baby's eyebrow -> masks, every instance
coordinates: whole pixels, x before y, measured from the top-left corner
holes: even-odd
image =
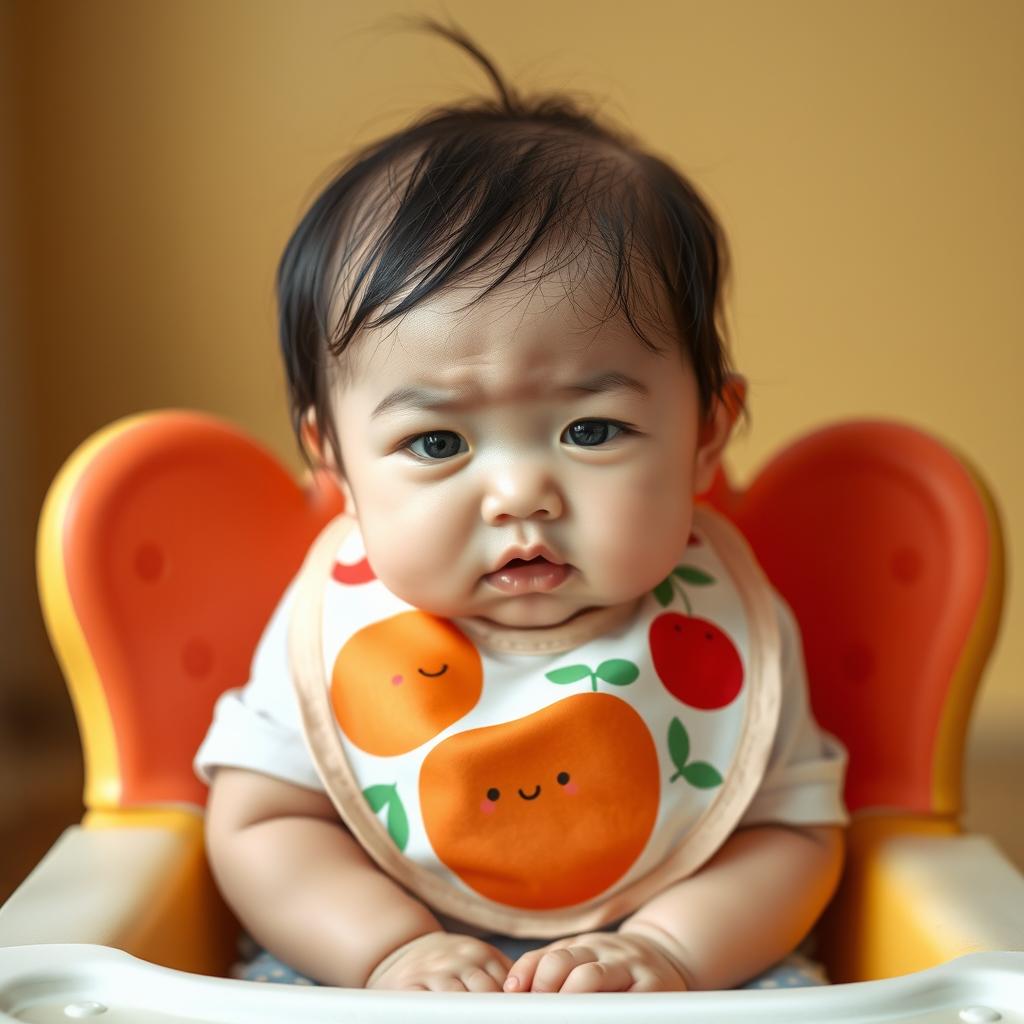
[[[568,385],[558,390],[565,392],[581,392],[598,394],[613,390],[626,389],[634,391],[645,397],[650,397],[650,392],[648,387],[638,380],[626,374],[617,372],[606,372],[577,383]]]
[[[394,390],[378,403],[371,414],[371,420],[398,408],[428,409],[432,410],[450,408],[473,401],[472,392],[448,392],[416,386],[404,386]],[[599,374],[581,381],[558,387],[552,390],[562,394],[580,393],[597,394],[624,389],[634,391],[645,397],[651,395],[648,387],[638,380],[626,374],[614,371]]]
[[[413,386],[406,386],[394,390],[378,403],[371,414],[371,420],[398,408],[423,408],[436,409],[457,404],[459,400],[455,395],[447,396],[440,392]]]

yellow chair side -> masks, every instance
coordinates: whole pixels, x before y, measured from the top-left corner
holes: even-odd
[[[176,852],[166,876],[138,909],[137,917],[118,943],[126,952],[145,960],[186,972],[224,977],[234,959],[239,926],[221,898],[209,869],[204,846],[202,813],[198,808],[175,807],[109,812],[88,812],[81,825],[90,830],[115,829],[162,829],[174,844]]]
[[[72,700],[82,742],[85,764],[84,802],[87,808],[116,807],[120,801],[122,788],[117,746],[109,707],[96,665],[74,608],[66,575],[64,559],[64,526],[70,502],[78,485],[98,452],[116,438],[153,415],[142,414],[120,420],[94,434],[68,458],[50,487],[43,505],[37,537],[36,556],[37,578],[44,621]]]
[[[971,709],[984,668],[996,639],[1000,622],[1005,586],[1005,555],[1000,517],[995,501],[978,472],[963,455],[957,453],[958,458],[972,479],[985,512],[989,538],[989,556],[984,589],[978,612],[956,666],[938,727],[933,756],[932,808],[939,815],[958,815],[961,810],[964,750]]]
[[[1024,949],[1024,878],[987,837],[962,832],[952,819],[875,814],[856,817],[848,832],[847,861],[839,889],[817,928],[818,952],[833,982],[865,981],[898,976],[936,966],[970,952]]]

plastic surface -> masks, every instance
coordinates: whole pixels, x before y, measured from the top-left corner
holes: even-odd
[[[70,827],[0,911],[0,946],[71,942],[112,946],[179,970],[224,976],[235,955],[237,928],[216,891],[203,856],[201,821],[197,813],[182,811],[131,815],[132,826],[104,827],[95,814],[86,818],[92,827]],[[817,957],[826,961],[833,982],[912,973],[970,952],[1024,948],[1024,878],[987,837],[959,833],[951,822],[876,817],[855,821],[849,836],[847,864],[841,888],[817,929]]]
[[[56,942],[97,944],[126,950],[142,958],[184,971],[224,975],[232,961],[238,927],[216,889],[205,858],[201,815],[196,811],[170,810],[149,812],[117,812],[118,826],[111,827],[96,813],[87,814],[84,825],[69,827],[8,901],[0,907],[0,947]]]
[[[977,953],[932,970],[887,981],[795,990],[550,996],[489,994],[397,993],[291,987],[184,975],[140,961],[114,950],[91,946],[58,945],[0,948],[0,1020],[37,1024],[63,1024],[72,1019],[91,1019],[110,1024],[250,1024],[301,1020],[307,1024],[354,1022],[365,1024],[415,1021],[419,1024],[521,1024],[563,1024],[567,1021],[608,1024],[642,1020],[647,1024],[823,1024],[885,1024],[971,1024],[972,1020],[1024,1024],[1024,953]]]
[[[866,816],[854,821],[848,835],[846,864],[839,890],[815,930],[817,940],[816,955],[827,962],[831,980],[839,982],[909,974],[975,951],[1024,949],[1024,876],[986,836],[960,833],[954,823],[940,820]]]
[[[38,544],[39,581],[44,614],[75,705],[86,754],[86,807],[93,810],[169,801],[205,804],[206,788],[191,772],[191,759],[208,725],[218,693],[247,679],[252,652],[266,620],[317,532],[342,507],[338,491],[307,493],[274,457],[239,431],[205,415],[164,411],[119,421],[93,437],[70,457],[51,487],[42,514]]]
[[[909,813],[955,815],[960,811],[963,742],[975,688],[996,634],[1003,591],[1003,557],[1000,527],[992,500],[977,475],[943,443],[914,428],[894,422],[856,421],[822,428],[783,449],[725,509],[748,538],[766,572],[792,606],[802,630],[813,708],[820,725],[844,739],[851,757],[845,795],[848,808],[896,808]]]

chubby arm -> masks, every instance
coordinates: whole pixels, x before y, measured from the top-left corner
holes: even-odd
[[[620,925],[618,933],[592,933],[567,938],[521,957],[511,968],[504,990],[559,992],[721,989],[734,987],[772,965],[793,950],[808,932],[835,891],[843,861],[843,833],[839,827],[758,826],[737,830],[701,870],[660,893]]]
[[[660,945],[682,967],[687,987],[693,989],[729,989],[758,974],[791,952],[808,933],[833,894],[838,883],[844,856],[843,831],[837,827],[758,826],[738,830],[700,871],[659,894],[620,926],[620,933],[642,936]]]
[[[213,776],[207,810],[206,841],[210,866],[223,896],[252,936],[293,968],[329,985],[363,987],[374,968],[393,951],[428,934],[441,932],[441,925],[425,907],[376,868],[345,828],[327,796],[253,771],[220,767]]]

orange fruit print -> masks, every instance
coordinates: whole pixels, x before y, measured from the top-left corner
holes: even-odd
[[[655,743],[639,714],[618,696],[593,692],[574,695],[521,719],[459,733],[439,743],[424,759],[419,781],[421,811],[427,835],[438,858],[470,888],[496,902],[525,909],[553,909],[581,903],[603,892],[623,876],[643,851],[654,826],[659,804],[659,768]]]
[[[417,748],[469,712],[478,702],[482,689],[483,676],[480,655],[470,640],[451,622],[420,611],[409,611],[378,621],[356,632],[342,647],[333,665],[330,695],[334,715],[345,736],[362,751],[379,756],[395,756]]]

